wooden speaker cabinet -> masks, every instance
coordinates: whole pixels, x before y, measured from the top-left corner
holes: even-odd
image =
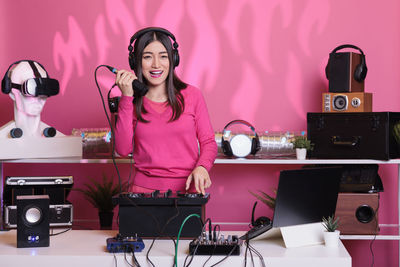
[[[329,92],[364,92],[364,80],[357,81],[355,77],[357,69],[363,66],[364,70],[366,68],[365,61],[365,57],[362,59],[363,55],[357,53],[349,52],[343,52],[339,53],[331,53],[329,59],[329,63],[327,69],[327,75],[329,82]],[[364,65],[361,64],[364,59]]]
[[[373,235],[379,232],[378,220],[377,211],[379,204],[379,197],[378,193],[339,193],[337,203],[336,209],[335,216],[339,218],[339,226],[338,230],[340,230],[341,234],[369,234]]]

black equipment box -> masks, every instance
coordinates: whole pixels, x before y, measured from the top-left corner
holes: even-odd
[[[400,112],[356,112],[352,113],[307,113],[307,135],[309,140],[314,144],[314,148],[311,152],[311,158],[334,159],[364,159],[387,160],[400,157],[400,147],[394,136],[393,129],[396,124],[400,123]]]
[[[153,238],[157,237],[164,238],[177,237],[181,226],[186,218],[192,214],[197,214],[200,219],[195,216],[190,217],[185,223],[182,229],[180,238],[194,238],[200,236],[202,229],[202,222],[205,216],[205,205],[209,199],[209,194],[204,195],[198,194],[182,194],[178,192],[174,193],[170,191],[162,194],[156,191],[152,193],[123,193],[113,198],[113,203],[119,204],[119,234],[124,237],[135,236],[139,236],[143,238]]]
[[[227,256],[236,255],[240,255],[241,249],[241,245],[243,244],[243,240],[241,240],[236,236],[230,236],[226,239],[214,240],[206,240],[196,239],[190,242],[189,247],[189,254],[192,255],[229,255]]]
[[[5,228],[16,228],[18,219],[17,212],[17,206],[16,202],[17,196],[40,195],[49,195],[49,223],[50,227],[72,226],[73,216],[73,207],[71,203],[67,201],[67,197],[73,185],[73,176],[8,176],[5,180],[3,196],[3,220]]]
[[[72,226],[73,216],[73,207],[71,203],[67,203],[69,204],[49,205],[49,227],[59,227]],[[6,228],[17,228],[17,208],[16,204],[11,206],[4,206],[4,223]]]
[[[57,205],[67,203],[67,197],[73,184],[73,176],[33,176],[35,177],[27,176],[8,176],[5,181],[4,192],[3,200],[5,205],[16,205],[16,197],[22,195],[49,195],[50,201],[50,205]]]

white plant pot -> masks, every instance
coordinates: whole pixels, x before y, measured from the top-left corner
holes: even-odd
[[[336,230],[333,232],[326,232],[326,231],[323,233],[324,235],[325,246],[330,247],[338,247],[339,241],[340,231]]]
[[[296,156],[298,160],[302,160],[306,159],[307,149],[305,148],[296,148]]]

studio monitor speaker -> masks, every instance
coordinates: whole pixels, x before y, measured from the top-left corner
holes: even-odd
[[[363,59],[365,61],[364,55],[356,53],[350,52],[344,52],[342,53],[332,53],[330,56],[328,65],[327,70],[327,75],[329,82],[329,92],[364,92],[364,77],[359,77],[357,75],[359,67],[366,69],[365,63],[363,63]]]
[[[378,193],[339,193],[337,203],[335,215],[339,220],[339,226],[338,230],[340,230],[341,234],[369,234],[373,235],[379,232],[377,212],[379,204],[379,197]]]
[[[17,196],[17,248],[32,247],[49,247],[49,195],[27,195],[25,196]]]

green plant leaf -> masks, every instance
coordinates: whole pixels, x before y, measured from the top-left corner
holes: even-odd
[[[339,223],[339,217],[336,218],[336,220],[333,214],[332,216],[328,216],[328,218],[324,217],[322,219],[323,225],[328,232],[333,232],[338,229]]]
[[[396,143],[400,145],[400,122],[398,122],[394,124],[393,129],[393,135],[395,139],[396,142],[398,142]]]
[[[259,194],[255,193],[249,190],[250,195],[251,194],[259,200],[265,204],[272,209],[276,208],[275,207],[275,198],[260,190],[257,190],[261,193]],[[276,194],[276,191],[275,192]]]
[[[72,189],[82,193],[85,199],[92,205],[100,211],[111,211],[116,207],[112,202],[112,197],[116,195],[120,192],[120,187],[118,183],[114,183],[114,179],[112,177],[108,177],[103,172],[103,176],[100,182],[90,177],[88,178],[88,182],[84,184],[83,188],[78,188]],[[126,182],[121,185],[122,190],[127,190],[127,184]]]

